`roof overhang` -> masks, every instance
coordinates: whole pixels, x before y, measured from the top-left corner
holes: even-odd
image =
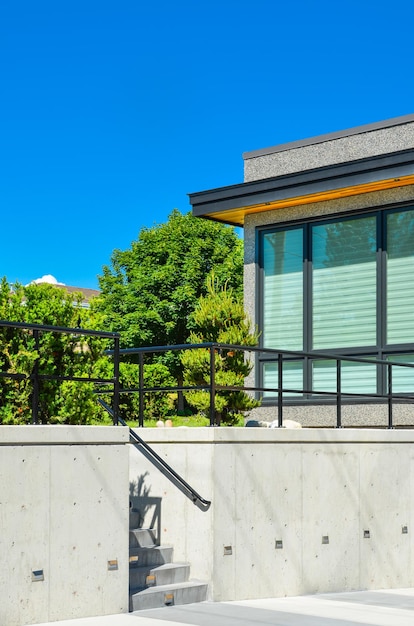
[[[295,206],[330,200],[409,185],[414,185],[414,149],[342,163],[286,175],[195,193],[189,194],[194,216],[211,219],[235,226],[243,226],[247,215]]]

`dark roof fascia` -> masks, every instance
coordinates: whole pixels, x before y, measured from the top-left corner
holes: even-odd
[[[289,150],[322,143],[351,136],[406,124],[414,121],[414,114],[409,114],[404,116],[396,117],[390,119],[359,126],[344,130],[325,134],[300,140],[280,144],[272,147],[250,151],[243,153],[243,159],[246,160]]]
[[[347,163],[336,164],[285,175],[189,194],[194,216],[209,216],[214,219],[214,213],[246,207],[251,205],[278,201],[297,196],[309,195],[378,181],[393,178],[414,174],[414,149],[407,150],[358,160]]]

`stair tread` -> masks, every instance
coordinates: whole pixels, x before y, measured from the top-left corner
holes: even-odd
[[[130,550],[152,550],[155,548],[171,548],[174,546],[170,543],[163,543],[159,544],[155,542],[153,546],[132,546],[131,545]]]
[[[166,563],[158,565],[156,564],[140,565],[132,566],[135,570],[139,570],[143,571],[148,570],[154,571],[163,570],[173,569],[179,567],[190,567],[190,562],[172,562],[170,563]]]
[[[152,529],[130,528],[129,569],[130,573],[129,602],[129,611],[135,611],[175,604],[179,605],[205,601],[208,593],[208,583],[197,579],[189,579],[191,563],[182,561],[174,562],[173,558],[174,546],[170,544],[156,544],[158,534]],[[137,521],[132,517],[134,526]],[[157,584],[158,580],[162,584]]]
[[[181,589],[194,587],[207,586],[207,582],[196,580],[190,581],[174,583],[165,585],[156,586],[148,587],[144,589],[131,590],[130,595],[146,595],[153,594],[157,592],[171,591],[177,589]]]
[[[146,551],[144,552],[146,552],[150,550],[156,550],[171,549],[174,547],[170,544],[160,544],[162,545],[144,546],[145,547],[137,546],[133,546],[129,548],[129,553]]]

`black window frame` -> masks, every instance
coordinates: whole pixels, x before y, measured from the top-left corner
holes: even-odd
[[[260,346],[263,347],[264,313],[264,281],[263,240],[265,235],[274,232],[280,232],[300,227],[303,228],[303,309],[302,313],[303,333],[303,351],[315,355],[315,359],[311,357],[303,357],[303,389],[312,389],[312,361],[320,359],[318,353],[334,353],[345,357],[351,356],[384,360],[393,355],[414,354],[414,331],[413,342],[401,344],[387,344],[387,314],[386,310],[387,298],[386,288],[387,284],[386,268],[387,264],[387,216],[393,213],[414,211],[414,202],[411,200],[406,202],[392,205],[371,207],[363,210],[352,210],[323,216],[317,215],[302,219],[257,226],[255,238],[256,242],[256,289],[255,293],[256,313],[260,335]],[[312,227],[353,219],[357,219],[375,215],[376,219],[376,345],[336,348],[314,350],[312,344]],[[276,361],[267,354],[258,354],[256,358],[256,380],[259,387],[264,386],[264,364]],[[302,395],[285,399],[288,404],[329,403],[335,400]],[[386,394],[387,380],[386,368],[380,367],[377,376],[377,394]],[[263,404],[275,404],[276,397],[263,398]],[[297,361],[298,357],[284,357]]]

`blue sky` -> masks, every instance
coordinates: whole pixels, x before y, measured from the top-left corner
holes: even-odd
[[[331,1],[227,0],[152,0],[0,0],[0,205],[2,229],[0,252],[0,276],[24,283],[50,273],[62,282],[74,286],[98,287],[97,276],[115,248],[127,249],[142,228],[166,221],[174,207],[186,213],[190,208],[187,193],[243,182],[243,152],[414,112],[412,30],[414,7],[411,1],[385,3],[363,0],[335,3]]]

